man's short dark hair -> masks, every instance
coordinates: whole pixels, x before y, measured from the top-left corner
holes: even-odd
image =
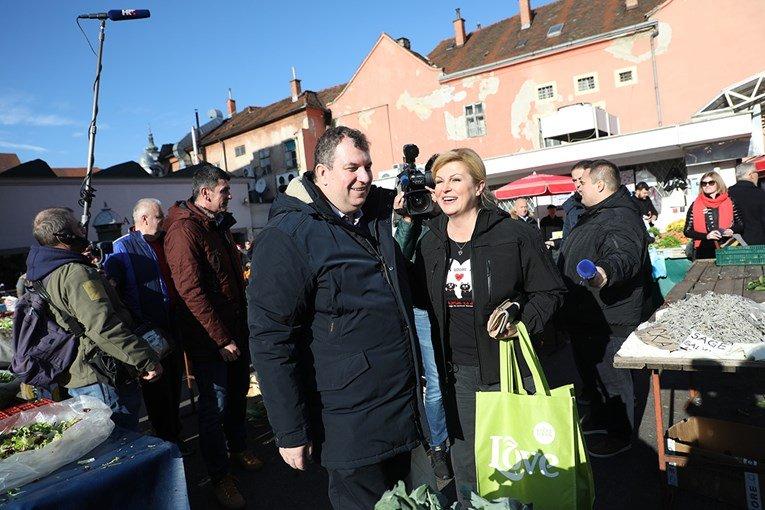
[[[553,205],[548,205],[547,208],[549,210],[556,210],[557,212],[557,207]]]
[[[647,183],[643,181],[639,182],[638,182],[635,187],[636,190],[647,190],[650,188],[649,187]]]
[[[314,165],[322,164],[329,168],[332,168],[336,148],[342,141],[346,137],[352,140],[355,147],[365,152],[369,153],[369,141],[361,131],[344,126],[335,126],[327,129],[318,140],[314,153]]]
[[[581,160],[572,166],[571,171],[572,172],[577,169],[581,169],[585,170],[591,168],[591,166],[593,162],[592,160]]]
[[[598,181],[602,181],[605,183],[607,191],[615,192],[621,184],[621,179],[619,170],[617,166],[609,160],[601,159],[592,161],[590,168],[590,177],[593,183]]]
[[[204,165],[194,173],[192,181],[192,199],[196,200],[202,188],[214,189],[218,184],[218,180],[222,179],[226,181],[230,180],[231,176],[226,172],[220,168],[212,165]]]
[[[35,238],[41,246],[54,246],[60,243],[62,239],[70,239],[79,235],[79,233],[74,231],[78,221],[74,217],[71,209],[62,207],[43,209],[35,217],[33,223],[33,234]]]

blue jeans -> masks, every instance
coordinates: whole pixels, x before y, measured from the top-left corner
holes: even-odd
[[[85,395],[97,398],[109,406],[113,413],[111,417],[112,421],[118,426],[135,432],[139,432],[138,424],[139,420],[139,413],[142,400],[140,387],[137,381],[130,381],[115,388],[110,385],[99,383],[77,388],[68,388],[69,395],[73,397],[81,395]]]
[[[243,351],[237,360],[228,363],[221,360],[198,359],[192,358],[193,370],[199,392],[198,411],[200,449],[210,477],[215,483],[229,472],[227,452],[240,453],[246,451],[246,395],[249,388],[249,354]]]
[[[429,319],[427,311],[414,308],[414,314],[415,326],[419,342],[426,383],[426,388],[424,400],[426,416],[430,433],[430,446],[438,446],[448,441],[448,435],[438,372],[436,363]]]

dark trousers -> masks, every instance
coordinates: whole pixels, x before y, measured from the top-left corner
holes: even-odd
[[[175,351],[160,361],[164,372],[158,380],[151,382],[142,381],[141,387],[148,418],[157,437],[170,442],[178,442],[181,429],[181,424],[179,416],[179,410],[182,381],[182,352]]]
[[[371,510],[386,491],[392,489],[399,480],[405,480],[409,475],[411,464],[411,452],[405,452],[375,464],[351,469],[328,469],[329,479],[328,495],[334,510]]]
[[[457,411],[461,434],[455,434],[454,442],[450,450],[458,500],[464,507],[469,508],[470,498],[470,492],[476,492],[475,441],[476,400],[475,395],[477,391],[499,391],[499,385],[483,385],[480,380],[480,375],[478,366],[454,365],[454,386],[449,389],[454,391]]]
[[[579,360],[575,355],[575,361],[581,373],[591,374],[595,379],[595,391],[592,406],[591,416],[593,421],[603,425],[609,433],[620,437],[629,438],[633,433],[635,425],[635,401],[633,375],[631,370],[613,368],[614,357],[625,341],[626,337],[606,334],[596,335],[572,334],[572,346],[578,343],[586,348],[586,356]],[[584,367],[579,367],[579,363],[585,363]]]
[[[572,353],[577,371],[582,382],[582,391],[587,397],[596,398],[597,392],[597,372],[595,368],[597,361],[599,347],[596,342],[591,341],[591,336],[584,334],[575,334],[571,333],[571,339]]]
[[[225,363],[222,359],[216,360],[192,358],[193,368],[199,394],[198,408],[200,449],[209,474],[214,483],[229,473],[228,452],[240,453],[246,450],[246,396],[249,386],[249,354],[244,352],[234,361]]]

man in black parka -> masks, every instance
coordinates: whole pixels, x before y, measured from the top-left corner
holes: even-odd
[[[329,497],[335,509],[371,509],[385,491],[409,474],[410,452],[419,443],[416,349],[405,261],[392,235],[391,222],[394,192],[373,187],[368,143],[363,133],[343,126],[328,129],[316,144],[315,170],[291,181],[284,194],[279,195],[272,206],[269,222],[254,245],[248,294],[251,354],[281,457],[295,469],[304,469],[309,458],[314,455],[329,472]]]
[[[753,162],[742,162],[736,168],[736,183],[728,189],[728,193],[742,217],[744,230],[741,235],[748,245],[765,245],[765,191],[758,187],[759,174]]]
[[[639,211],[630,194],[621,183],[618,168],[608,160],[595,160],[583,173],[579,189],[585,209],[562,245],[558,264],[569,292],[559,316],[560,322],[570,333],[573,341],[586,348],[575,360],[581,373],[592,374],[595,393],[591,415],[583,422],[584,434],[605,434],[588,438],[588,451],[594,457],[609,457],[631,448],[634,425],[634,389],[631,371],[613,368],[613,358],[627,337],[645,317],[647,310],[651,267],[648,252],[648,236]],[[584,259],[590,260],[597,268],[595,276],[587,281],[577,273],[577,265]]]

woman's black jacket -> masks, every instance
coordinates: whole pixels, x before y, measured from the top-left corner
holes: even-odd
[[[506,299],[517,301],[522,306],[521,319],[532,334],[541,332],[562,302],[565,286],[537,230],[522,222],[512,220],[508,214],[496,208],[486,208],[480,210],[471,241],[471,254],[475,339],[482,383],[488,385],[499,382],[499,343],[489,337],[486,329],[487,321],[494,309]],[[429,221],[429,229],[417,245],[411,285],[417,306],[428,309],[431,313],[431,324],[442,382],[450,372],[449,320],[444,291],[447,276],[450,244],[446,230],[448,218],[443,214]],[[417,225],[412,226],[402,223],[400,228],[413,230],[407,238],[417,240]]]

